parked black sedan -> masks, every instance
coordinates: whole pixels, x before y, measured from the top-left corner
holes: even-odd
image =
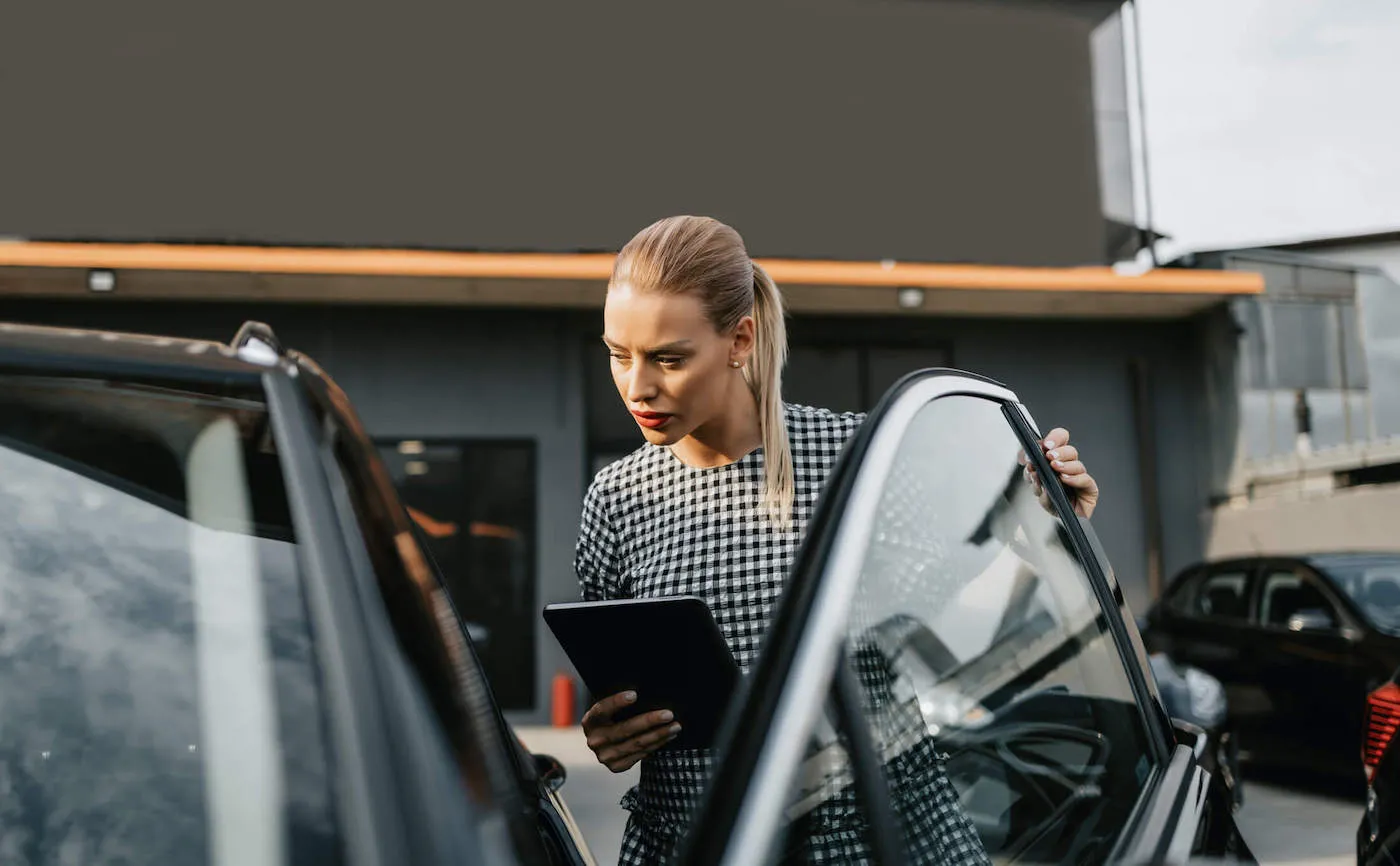
[[[1207,671],[1225,683],[1230,713],[1243,750],[1255,761],[1357,775],[1367,695],[1387,681],[1400,664],[1400,554],[1334,553],[1294,557],[1256,557],[1200,564],[1181,573],[1147,616],[1150,641],[1178,661]]]
[[[282,349],[267,328],[247,325],[232,344],[0,325],[0,857],[6,864],[493,864],[590,863],[559,792],[558,764],[525,751],[504,722],[458,612],[345,395],[309,358]],[[1138,633],[1091,527],[1074,516],[1064,490],[1052,485],[1048,510],[1021,478],[1020,449],[1050,478],[1028,415],[1008,389],[966,374],[925,370],[894,387],[846,451],[813,521],[762,655],[730,712],[718,772],[680,861],[691,865],[799,862],[803,828],[836,815],[849,839],[887,864],[928,862],[944,820],[967,820],[995,862],[1169,863],[1199,855],[1249,858],[1226,811],[1214,809],[1199,731],[1172,723],[1161,704]],[[957,792],[941,815],[905,783],[946,784]]]

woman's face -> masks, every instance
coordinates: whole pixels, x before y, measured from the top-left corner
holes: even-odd
[[[624,402],[650,443],[671,446],[717,418],[734,405],[736,388],[748,391],[741,370],[730,365],[733,360],[745,365],[753,346],[754,326],[752,317],[744,317],[732,333],[720,334],[707,317],[699,300],[692,295],[634,291],[627,283],[610,288],[605,302],[603,339],[610,352],[612,377]]]

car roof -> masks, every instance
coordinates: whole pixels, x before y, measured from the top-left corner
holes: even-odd
[[[276,368],[280,350],[271,355],[241,349],[234,344],[101,330],[51,327],[0,322],[0,373],[96,377],[155,384],[178,384],[221,393],[243,393],[260,390],[262,376]]]
[[[1305,555],[1297,557],[1323,570],[1329,567],[1386,563],[1400,564],[1400,551],[1391,552],[1381,551],[1355,551]]]

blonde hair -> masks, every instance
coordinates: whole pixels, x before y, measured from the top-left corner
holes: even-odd
[[[743,373],[757,403],[764,456],[765,481],[761,507],[781,525],[789,524],[795,492],[794,470],[781,393],[783,370],[788,353],[782,294],[767,273],[750,258],[741,236],[731,227],[708,217],[676,216],[658,221],[640,232],[618,253],[609,287],[625,282],[636,290],[697,295],[717,332],[730,333],[746,314],[754,316],[756,333],[754,351]]]

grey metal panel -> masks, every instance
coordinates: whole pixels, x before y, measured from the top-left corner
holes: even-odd
[[[658,4],[637,0],[488,2],[464,4],[288,4],[265,0],[198,8],[175,0],[88,5],[77,28],[62,3],[11,4],[0,40],[0,101],[7,107],[0,161],[26,170],[10,173],[0,207],[0,235],[87,239],[161,239],[506,250],[616,249],[639,228],[668,213],[709,213],[736,224],[759,254],[825,258],[981,261],[1014,264],[1074,264],[1103,261],[1104,224],[1100,204],[1089,36],[1097,21],[1066,4],[884,3],[861,0],[726,0],[704,4]]]
[[[951,358],[944,345],[916,348],[894,348],[877,346],[870,348],[868,362],[868,385],[872,406],[884,392],[907,374],[920,369],[951,366]]]
[[[837,411],[862,411],[866,408],[863,404],[859,349],[852,346],[828,347],[799,346],[792,349],[784,379],[785,399],[799,404],[819,406]]]

